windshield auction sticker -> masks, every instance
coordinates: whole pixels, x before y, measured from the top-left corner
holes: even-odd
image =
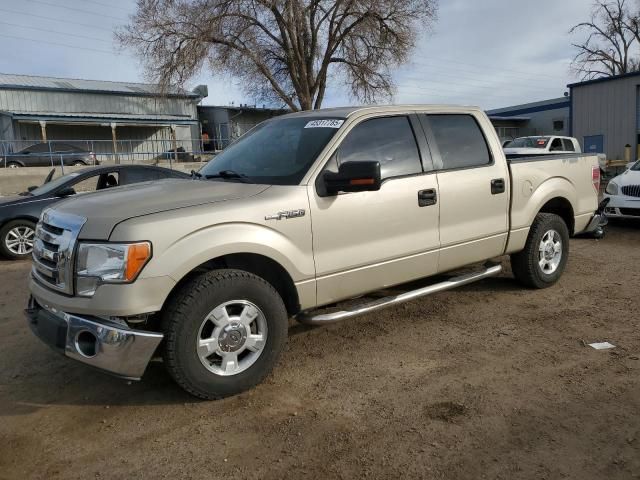
[[[338,129],[344,122],[344,120],[330,119],[323,120],[317,120],[311,121],[306,124],[304,128],[331,128]]]

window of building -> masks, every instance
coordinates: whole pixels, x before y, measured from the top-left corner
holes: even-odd
[[[563,131],[564,129],[564,120],[554,120],[553,123],[553,127],[554,131]]]
[[[367,120],[353,128],[341,144],[337,153],[337,164],[354,161],[376,161],[380,163],[382,179],[399,176],[421,173],[422,169],[419,153],[413,131],[408,118],[404,116],[398,116]]]
[[[448,115],[428,115],[429,123],[442,159],[444,169],[449,169],[482,166],[490,164],[492,160],[486,140],[478,123],[471,115]]]

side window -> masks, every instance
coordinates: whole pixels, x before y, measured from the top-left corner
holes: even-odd
[[[558,138],[555,138],[551,143],[549,151],[562,151],[563,149],[562,140]]]
[[[564,149],[566,151],[570,152],[574,152],[575,150],[573,143],[570,139],[563,139]]]
[[[101,190],[109,188],[116,187],[120,185],[119,174],[116,170],[112,172],[102,173],[99,177],[97,188],[99,190]]]
[[[42,143],[38,144],[35,144],[25,149],[32,153],[38,153],[49,152],[49,144],[47,143]],[[53,147],[52,150],[53,152]]]
[[[134,168],[123,169],[123,178],[120,184],[125,185],[132,184],[141,182],[152,181],[162,178],[161,174],[152,169],[138,168]]]
[[[379,161],[381,168],[381,176],[383,180],[392,177],[421,173],[422,169],[418,147],[408,118],[404,116],[371,119],[363,122],[352,129],[341,144],[337,152],[337,164],[355,161]]]
[[[71,185],[77,194],[92,192],[96,191],[98,188],[98,181],[100,177],[99,175],[95,175],[88,178],[86,178],[72,185]]]
[[[492,158],[484,135],[479,125],[472,115],[461,114],[428,115],[429,124],[442,159],[444,169],[450,169],[482,166],[491,164]]]

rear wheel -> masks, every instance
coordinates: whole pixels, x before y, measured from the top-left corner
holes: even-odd
[[[72,165],[75,166],[86,166],[87,164],[85,162],[81,161],[77,160],[79,161],[74,161]]]
[[[16,220],[9,222],[0,229],[0,252],[4,257],[15,260],[27,258],[32,254],[35,234],[35,224],[28,220]]]
[[[546,288],[556,283],[561,276],[567,263],[569,251],[569,232],[566,223],[558,215],[547,213],[539,213],[535,218],[530,230],[524,250],[511,255],[511,263],[513,272],[517,280],[528,287],[537,288]]]
[[[263,279],[250,273],[238,270],[216,270],[204,274],[187,283],[173,299],[163,315],[163,329],[165,333],[164,360],[169,373],[180,386],[191,394],[204,399],[215,399],[245,391],[260,382],[270,373],[286,343],[288,324],[288,317],[283,301],[275,289]]]
[[[6,166],[8,167],[6,168],[20,168],[23,166],[16,162],[8,162]]]

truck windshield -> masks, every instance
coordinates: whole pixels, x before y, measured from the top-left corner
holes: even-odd
[[[345,120],[332,118],[299,118],[273,119],[262,123],[243,136],[215,157],[198,172],[204,178],[221,178],[227,181],[238,181],[255,183],[285,185],[295,185],[300,182],[318,155]]]
[[[537,148],[544,149],[549,141],[549,137],[524,137],[520,138],[517,138],[506,144],[504,148]]]

